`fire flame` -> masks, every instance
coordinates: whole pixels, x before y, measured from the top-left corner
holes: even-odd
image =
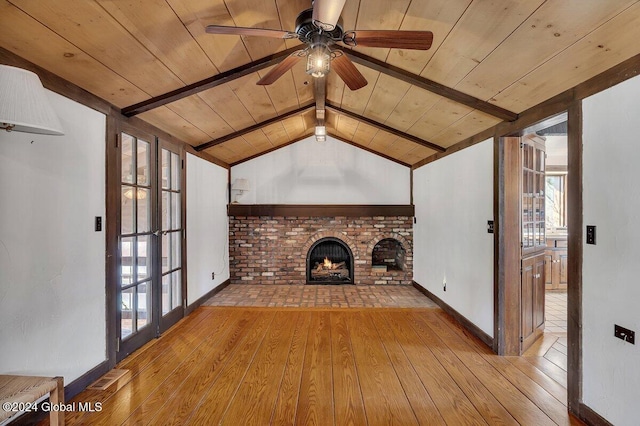
[[[325,257],[324,262],[324,267],[326,268],[330,268],[328,269],[332,268],[332,263],[329,259]]]

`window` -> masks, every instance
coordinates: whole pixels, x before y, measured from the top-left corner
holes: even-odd
[[[567,218],[567,213],[566,208],[567,202],[566,181],[567,173],[554,173],[546,175],[546,212],[545,216],[546,222],[546,228],[552,232],[558,230],[566,230]]]

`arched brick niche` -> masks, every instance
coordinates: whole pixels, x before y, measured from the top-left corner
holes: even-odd
[[[406,267],[405,258],[406,260],[406,251],[398,239],[390,238],[384,238],[377,243],[372,250],[371,254],[372,260],[372,269],[378,269],[386,271],[390,271],[395,270],[400,271],[404,271]]]
[[[323,239],[334,238],[343,242],[352,253],[352,283],[358,285],[401,284],[411,286],[413,275],[413,255],[412,251],[413,221],[411,216],[326,217],[248,216],[229,216],[229,255],[230,279],[232,283],[263,284],[306,284],[308,277],[307,255],[314,244]],[[373,268],[372,253],[376,245],[381,241],[389,238],[397,240],[404,250],[405,261],[403,270],[378,271]]]

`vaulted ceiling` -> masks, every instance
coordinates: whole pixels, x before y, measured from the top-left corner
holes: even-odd
[[[334,137],[410,165],[508,119],[640,53],[640,1],[620,0],[347,0],[342,15],[345,29],[431,30],[434,35],[433,46],[427,51],[361,47],[343,48],[369,83],[363,88],[352,92],[333,72],[326,78],[327,130]],[[300,46],[300,41],[204,33],[208,24],[294,30],[296,15],[311,6],[310,0],[72,0],[40,1],[0,0],[0,46],[103,98],[123,110],[232,165],[314,134],[315,121],[313,80],[299,63],[269,87],[254,84],[279,60]]]

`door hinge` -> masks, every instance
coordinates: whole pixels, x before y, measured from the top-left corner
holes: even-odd
[[[184,159],[182,159],[181,162],[181,168],[184,169]]]
[[[183,299],[183,309],[185,309],[186,311],[187,307],[187,300],[185,299]]]
[[[160,335],[160,325],[157,325],[156,328],[156,337],[159,337]]]
[[[121,340],[122,339],[118,338],[116,340],[116,352],[119,352],[120,350],[120,346]]]
[[[523,338],[522,335],[520,338],[520,342],[523,343]]]
[[[520,144],[520,148],[524,148],[524,144],[522,141]]]
[[[118,148],[120,143],[119,140],[120,142],[120,134],[116,134],[115,137],[116,135],[115,142],[115,148]]]

